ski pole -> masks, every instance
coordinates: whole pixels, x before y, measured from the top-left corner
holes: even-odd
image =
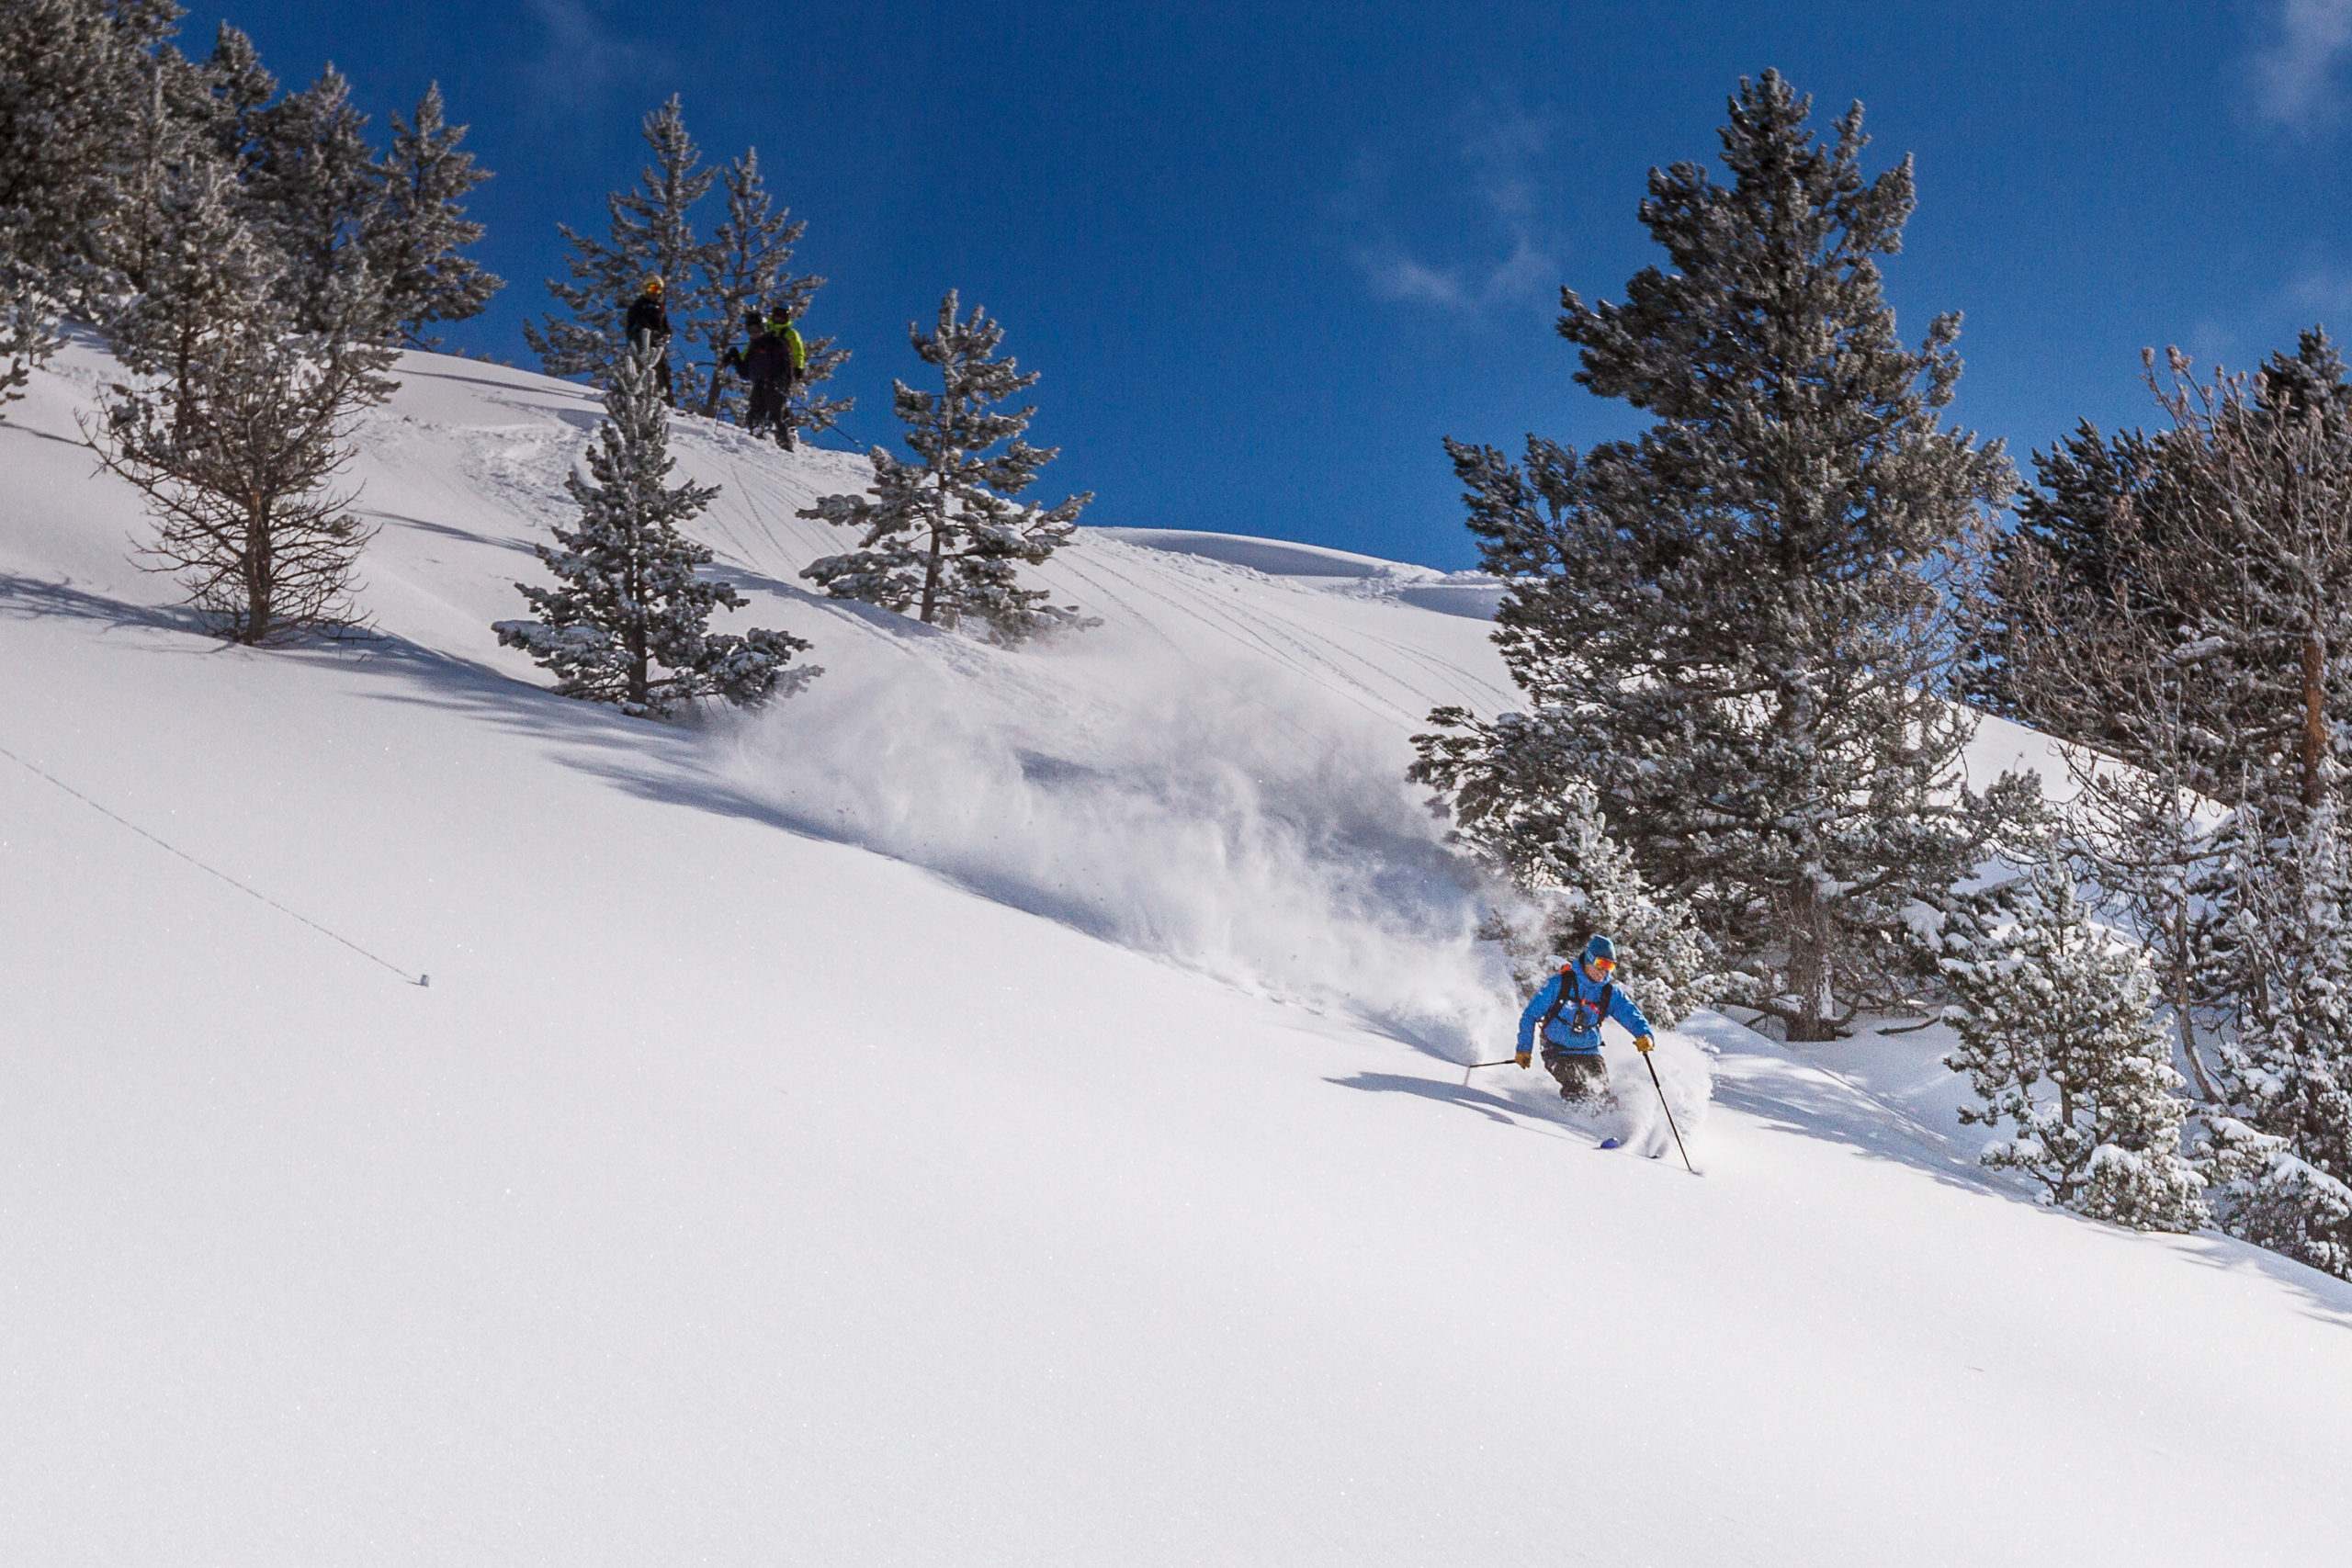
[[[1512,1065],[1516,1062],[1517,1057],[1500,1059],[1496,1061],[1464,1065],[1465,1070],[1470,1070]]]
[[[1687,1170],[1695,1175],[1695,1168],[1691,1167],[1675,1122],[1649,1052],[1645,1051],[1640,1054],[1647,1067],[1676,1142],[1679,1150],[1685,1162]]]

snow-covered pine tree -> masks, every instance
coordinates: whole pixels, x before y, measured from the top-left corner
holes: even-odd
[[[624,348],[622,321],[645,276],[661,276],[668,290],[666,305],[676,338],[672,355],[674,391],[681,408],[695,406],[704,397],[706,367],[692,363],[682,351],[685,344],[710,341],[711,321],[695,281],[723,263],[711,243],[697,237],[691,214],[718,181],[720,171],[700,167],[700,154],[684,127],[681,101],[676,96],[644,118],[641,134],[654,154],[634,190],[608,195],[608,239],[601,242],[562,224],[558,227],[573,252],[567,261],[572,282],[547,281],[548,289],[569,311],[569,321],[551,314],[524,327],[526,341],[549,376],[584,376],[603,387]]]
[[[382,372],[391,358],[389,349],[337,342],[295,330],[271,266],[258,266],[198,335],[177,380],[149,380],[133,389],[106,426],[84,431],[104,465],[144,491],[158,530],[145,554],[147,569],[176,575],[195,607],[234,640],[258,646],[309,628],[346,625],[353,619],[356,558],[370,532],[347,510],[356,494],[336,485],[351,457],[350,439],[357,415],[394,389]]]
[[[2138,938],[2177,1036],[2177,1058],[2188,1067],[2199,1099],[2210,1111],[2223,1102],[2206,1053],[2234,1009],[2229,967],[2215,961],[2227,840],[2217,834],[2212,806],[2188,787],[2176,765],[2127,766],[2088,747],[2068,744],[2062,749],[2074,793],[2056,811],[2062,849],[2096,904]],[[2177,758],[2182,749],[2177,740],[2165,740],[2165,755]]]
[[[95,320],[119,291],[125,252],[135,251],[139,224],[135,203],[152,141],[139,130],[153,123],[159,76],[186,67],[165,46],[179,12],[161,0],[15,0],[0,12],[0,304],[9,315],[8,345],[0,349],[13,380],[44,358],[54,340],[48,329],[59,310]]]
[[[2224,834],[2232,854],[2224,900],[2229,970],[2241,997],[2236,1036],[2222,1047],[2223,1088],[2232,1110],[2264,1140],[2252,1169],[2225,1173],[2221,1220],[2232,1233],[2341,1277],[2352,1278],[2352,846],[2346,845],[2337,807],[2331,800],[2298,822],[2271,827],[2255,807],[2239,808]]]
[[[2203,1180],[2181,1153],[2181,1125],[2189,1107],[2178,1095],[2168,1035],[2152,1015],[2155,987],[2138,951],[2092,920],[2063,861],[2048,856],[2030,860],[2018,879],[1956,900],[1943,924],[1941,966],[1956,1005],[1949,1014],[1961,1040],[1946,1065],[1967,1075],[1983,1105],[1959,1111],[1962,1124],[2009,1125],[2009,1134],[1988,1144],[1979,1157],[1987,1167],[2019,1170],[2043,1184],[2046,1201],[2112,1223],[2144,1229],[2191,1231],[2204,1222]]]
[[[384,280],[370,268],[369,228],[379,208],[383,173],[365,135],[368,119],[351,102],[348,81],[330,62],[311,87],[283,98],[258,116],[259,142],[254,165],[243,183],[247,216],[258,237],[284,260],[278,285],[288,319],[302,333],[338,342],[389,342],[392,333],[384,300]]]
[[[1673,265],[1634,276],[1625,304],[1589,307],[1566,290],[1559,332],[1583,349],[1579,383],[1657,416],[1640,440],[1602,444],[1586,456],[1531,437],[1525,472],[1494,449],[1449,443],[1487,570],[1510,581],[1495,638],[1532,708],[1509,727],[1440,709],[1416,770],[1427,783],[1522,774],[1510,750],[1534,742],[1597,787],[1605,817],[1652,883],[1688,901],[1733,961],[1767,982],[1755,999],[1799,1041],[1830,1038],[1853,998],[1906,995],[1918,961],[1905,916],[1967,874],[2014,791],[1973,797],[1958,776],[1971,718],[1939,691],[1960,651],[1956,619],[1996,505],[2014,487],[2003,451],[1939,423],[1960,373],[1957,316],[1937,317],[1917,352],[1899,342],[1875,257],[1894,253],[1915,200],[1909,162],[1866,180],[1860,105],[1818,145],[1806,127],[1811,103],[1772,72],[1739,86],[1722,136],[1728,187],[1690,162],[1653,173],[1640,217]]]
[[[504,282],[460,252],[481,238],[483,227],[464,218],[464,197],[491,175],[474,166],[472,156],[459,149],[467,128],[447,126],[440,88],[434,83],[410,119],[392,115],[392,147],[380,166],[378,201],[366,224],[365,240],[369,265],[384,294],[384,317],[400,340],[412,347],[433,348],[440,340],[425,335],[432,323],[465,321],[478,315]]]
[[[176,420],[192,415],[199,358],[229,316],[268,296],[279,260],[263,250],[236,211],[236,185],[219,163],[207,159],[171,170],[156,197],[160,236],[146,264],[144,285],[106,324],[107,342],[128,369],[164,382]]]
[[[251,175],[262,155],[264,118],[277,95],[279,83],[262,62],[249,37],[223,20],[217,29],[214,49],[199,67],[209,103],[202,122],[217,158],[241,180]]]
[[[896,412],[908,428],[905,441],[922,461],[905,464],[878,446],[869,451],[875,477],[871,494],[825,496],[797,515],[862,531],[856,551],[817,560],[800,573],[823,586],[831,596],[917,612],[922,622],[952,626],[967,618],[984,626],[989,640],[1008,647],[1042,633],[1095,625],[1071,609],[1049,604],[1047,592],[1020,587],[1016,567],[1042,563],[1071,538],[1091,491],[1049,509],[1012,501],[1058,453],[1020,440],[1035,412],[1034,405],[1008,412],[995,407],[1040,379],[996,354],[1004,332],[977,306],[967,319],[953,289],[941,303],[934,331],[910,324],[910,340],[917,354],[942,372],[943,390],[928,393],[894,381]]]
[[[1671,1026],[1698,1007],[1726,998],[1736,987],[1719,968],[1713,945],[1693,923],[1688,909],[1648,886],[1627,851],[1610,835],[1592,788],[1577,780],[1520,779],[1505,789],[1481,778],[1472,796],[1442,797],[1432,805],[1455,821],[1457,841],[1516,896],[1498,898],[1486,930],[1504,945],[1521,993],[1532,993],[1554,969],[1580,953],[1589,935],[1609,933],[1618,948],[1621,982],[1655,1024]]]
[[[58,306],[34,280],[0,266],[0,417],[5,417],[6,406],[21,397],[33,370],[42,365],[62,346],[62,340],[55,332]]]
[[[793,694],[822,671],[786,666],[811,645],[783,632],[756,629],[739,637],[708,631],[711,611],[748,604],[729,583],[698,579],[695,570],[712,560],[712,551],[678,531],[718,493],[717,487],[665,483],[675,463],[669,452],[669,417],[655,374],[656,350],[627,352],[611,368],[605,393],[606,418],[587,457],[590,478],[568,475],[567,489],[582,511],[578,528],[555,530],[556,547],[537,546],[539,558],[562,582],[555,590],[515,584],[540,618],[494,623],[500,644],[522,649],[558,676],[557,694],[615,705],[632,716],[662,717],[681,704],[707,694],[746,705]]]

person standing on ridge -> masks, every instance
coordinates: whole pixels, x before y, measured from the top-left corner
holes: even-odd
[[[628,307],[625,318],[625,336],[631,349],[641,351],[650,346],[661,348],[661,356],[657,363],[657,378],[666,404],[673,410],[677,408],[666,347],[673,333],[665,305],[666,286],[663,278],[657,275],[647,276],[640,292]]]
[[[790,313],[780,311],[771,314],[770,328],[780,338],[787,361],[776,400],[776,421],[781,446],[788,452],[797,447],[795,424],[788,406],[791,389],[804,378],[808,360],[807,348]]]
[[[775,310],[763,321],[755,312],[746,316],[746,327],[752,335],[745,348],[729,351],[723,364],[744,376],[751,387],[744,428],[754,435],[772,426],[785,449],[795,449],[794,434],[788,413],[788,395],[806,362],[806,350],[787,314]]]
[[[1652,1029],[1637,1004],[1614,985],[1614,944],[1608,935],[1596,934],[1588,942],[1579,959],[1566,965],[1529,1000],[1519,1021],[1515,1063],[1522,1070],[1530,1065],[1532,1049],[1540,1026],[1544,1065],[1559,1084],[1561,1099],[1575,1103],[1601,1099],[1609,1094],[1609,1073],[1600,1054],[1601,1020],[1612,1017],[1634,1035],[1637,1050],[1647,1054],[1655,1044]]]

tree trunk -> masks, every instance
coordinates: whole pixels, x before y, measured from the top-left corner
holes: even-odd
[[[943,541],[945,529],[946,483],[944,474],[940,480],[939,513],[933,519],[920,618],[926,625],[934,623],[936,602],[942,570]]]
[[[2301,801],[2306,809],[2315,809],[2323,803],[2324,787],[2324,768],[2328,735],[2325,705],[2326,647],[2321,637],[2314,631],[2307,635],[2302,647],[2302,682],[2303,718],[2301,751]]]
[[[2209,1104],[2221,1104],[2222,1098],[2208,1075],[2198,1050],[2189,998],[2190,965],[2188,942],[2188,911],[2177,906],[2174,911],[2172,942],[2166,991],[2175,1011],[2181,1049],[2202,1100]]]
[[[241,566],[247,604],[247,615],[243,642],[259,647],[270,634],[273,611],[271,546],[266,503],[251,502],[245,540],[246,547]]]
[[[1789,983],[1798,1000],[1797,1017],[1789,1021],[1787,1039],[1791,1042],[1823,1042],[1837,1038],[1834,999],[1831,987],[1833,947],[1828,912],[1823,906],[1812,877],[1802,877],[1791,889]]]
[[[702,412],[704,417],[715,419],[718,415],[721,394],[722,362],[726,355],[716,342],[713,346],[714,361]]]

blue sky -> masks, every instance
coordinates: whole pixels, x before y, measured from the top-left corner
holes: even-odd
[[[831,278],[810,322],[853,347],[854,444],[896,440],[888,384],[919,370],[903,333],[951,285],[1002,320],[1022,365],[1043,372],[1034,438],[1064,448],[1040,492],[1098,491],[1090,522],[1271,534],[1451,567],[1473,560],[1441,435],[1516,445],[1531,429],[1582,446],[1639,426],[1572,386],[1573,352],[1551,332],[1560,285],[1607,299],[1655,254],[1634,215],[1651,165],[1713,155],[1724,97],[1738,77],[1774,65],[1815,96],[1817,119],[1865,102],[1874,169],[1914,152],[1921,203],[1888,282],[1909,337],[1942,309],[1966,312],[1959,418],[2024,457],[2087,416],[2110,425],[2151,417],[2137,358],[2143,345],[2178,344],[2207,362],[2248,365],[2316,319],[2352,335],[2352,0],[2144,0],[2122,3],[1496,4],[821,4],[239,0],[232,11],[192,10],[186,41],[199,52],[224,14],[289,84],[334,61],[379,122],[437,79],[492,180],[472,209],[491,230],[479,253],[511,286],[453,344],[530,363],[518,331],[563,265],[556,222],[601,226],[603,193],[635,177],[639,116],[674,91],[712,161],[756,144],[773,186],[810,224],[800,264]]]

